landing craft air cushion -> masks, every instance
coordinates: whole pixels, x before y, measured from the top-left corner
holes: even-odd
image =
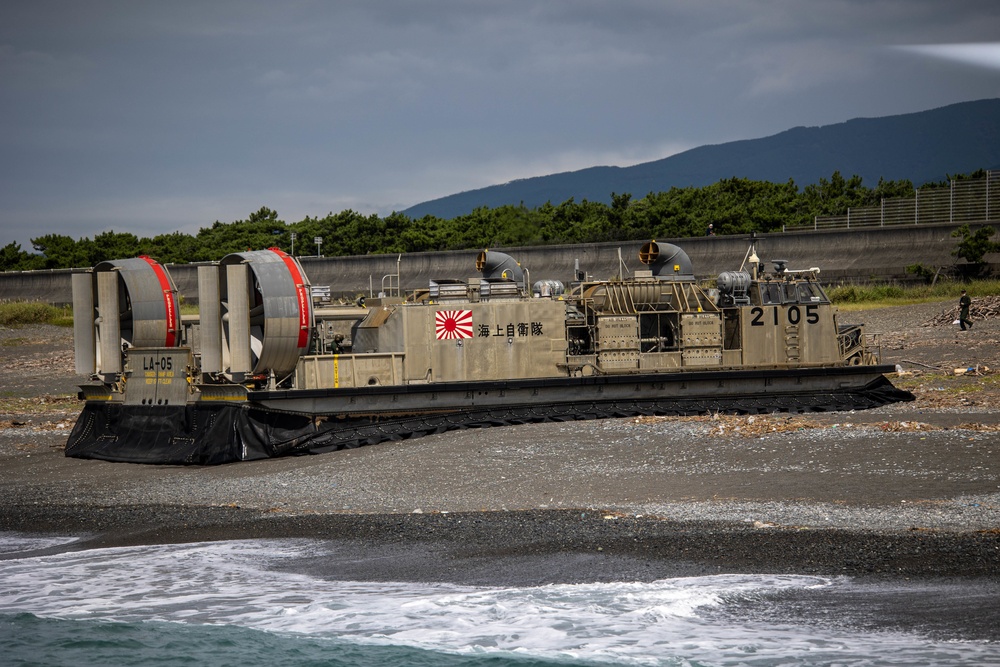
[[[879,363],[878,338],[859,325],[843,324],[818,280],[818,269],[791,270],[779,259],[768,273],[751,245],[740,270],[723,272],[709,291],[697,285],[688,255],[676,246],[653,241],[643,245],[638,258],[646,268],[629,278],[577,281],[567,292],[559,281],[541,280],[530,286],[518,262],[504,253],[482,250],[476,259],[477,279],[441,279],[407,296],[372,299],[366,307],[313,307],[308,277],[296,259],[277,249],[236,253],[198,269],[200,313],[197,320],[178,316],[176,288],[166,268],[146,257],[105,262],[73,276],[77,373],[90,377],[79,393],[86,405],[66,444],[67,456],[142,463],[216,464],[294,454],[323,452],[462,428],[643,415],[794,412],[863,409],[914,398],[884,377],[895,367]]]

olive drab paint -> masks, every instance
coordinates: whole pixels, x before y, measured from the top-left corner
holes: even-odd
[[[463,427],[636,415],[860,409],[913,398],[883,377],[893,368],[879,363],[878,339],[861,325],[844,323],[820,284],[816,268],[790,270],[782,259],[769,268],[751,247],[740,269],[719,274],[714,286],[697,283],[688,255],[676,246],[650,241],[638,253],[643,269],[606,280],[580,280],[567,287],[550,280],[533,292],[526,269],[505,253],[482,251],[475,260],[480,277],[439,279],[407,296],[370,297],[364,305],[318,307],[313,303],[311,283],[297,261],[279,249],[233,253],[216,265],[199,267],[199,298],[206,321],[186,315],[181,326],[169,270],[148,258],[103,263],[73,279],[75,316],[94,325],[75,327],[78,368],[91,377],[80,389],[86,403],[67,445],[67,456],[153,463],[220,463],[306,452],[321,452]]]

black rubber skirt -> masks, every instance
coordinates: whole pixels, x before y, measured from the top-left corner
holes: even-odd
[[[691,396],[682,398],[634,400],[581,400],[564,403],[541,402],[408,415],[344,418],[333,415],[311,415],[268,409],[258,404],[203,401],[182,406],[147,406],[93,401],[86,404],[67,442],[66,456],[120,462],[187,465],[211,465],[307,453],[319,453],[461,429],[543,422],[581,420],[648,415],[746,414],[819,412],[867,409],[894,402],[914,400],[911,393],[895,388],[883,375],[863,388],[758,396],[735,396],[723,397]]]

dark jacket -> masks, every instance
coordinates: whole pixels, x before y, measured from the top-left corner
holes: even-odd
[[[971,298],[967,295],[963,295],[960,299],[959,306],[960,304],[960,319],[969,319],[969,311],[971,304]]]

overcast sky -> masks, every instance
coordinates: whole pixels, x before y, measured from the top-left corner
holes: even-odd
[[[144,236],[242,219],[262,206],[272,207],[287,223],[346,209],[385,214],[429,199],[520,178],[601,165],[628,165],[657,159],[699,145],[766,136],[791,128],[918,111],[962,101],[1000,97],[1000,3],[995,0],[564,0],[161,1],[3,0],[0,14],[0,246],[48,233],[91,236],[108,228]]]

